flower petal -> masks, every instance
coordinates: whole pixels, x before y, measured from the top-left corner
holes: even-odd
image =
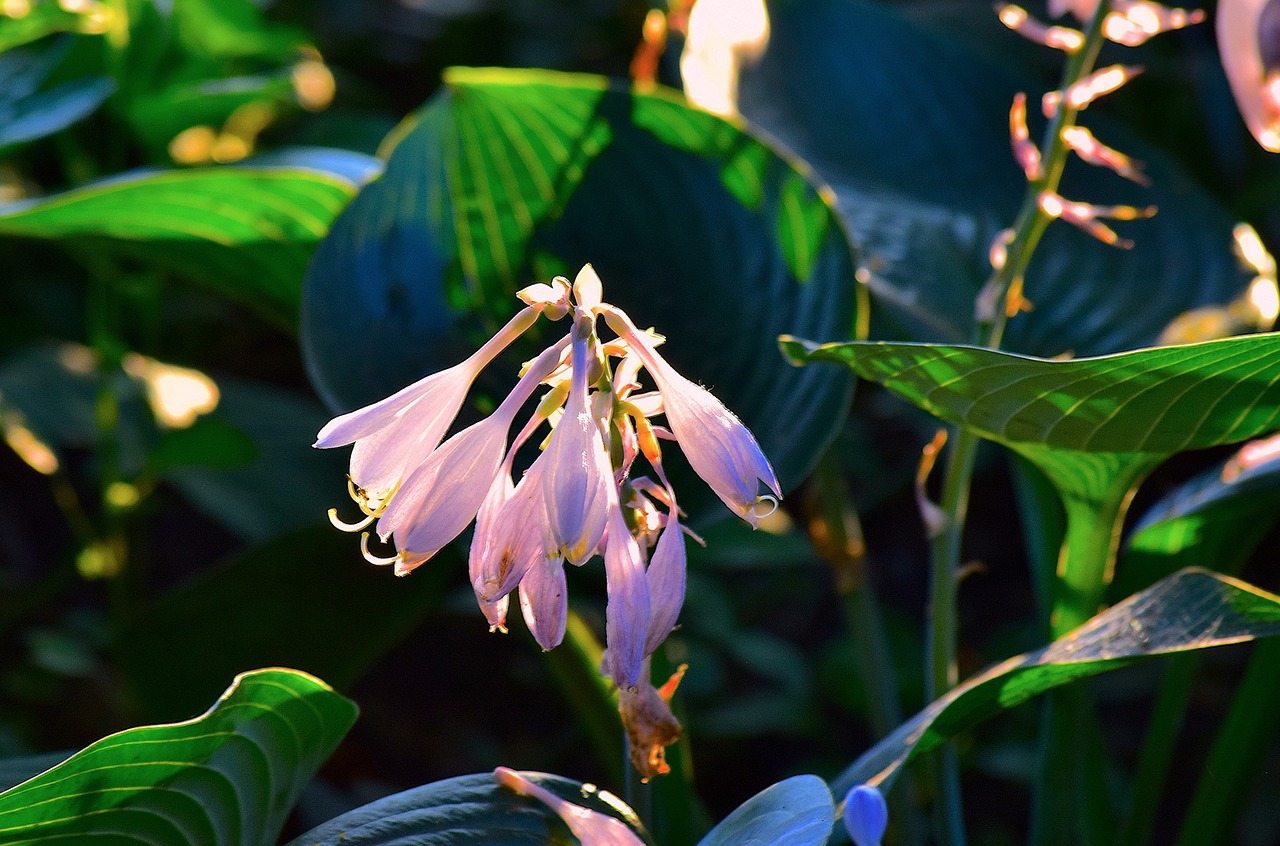
[[[474,563],[472,573],[473,587],[481,601],[492,601],[511,592],[535,564],[548,558],[551,552],[546,529],[546,518],[540,481],[545,465],[545,455],[538,458],[497,513],[487,539],[487,544]],[[477,547],[473,541],[473,554]]]
[[[657,352],[652,344],[619,309],[607,308],[605,316],[611,328],[625,338],[642,361],[659,387],[667,420],[688,461],[695,471],[735,513],[755,526],[759,523],[755,510],[758,502],[759,483],[763,482],[776,496],[781,497],[780,486],[769,463],[749,430],[715,397],[678,373]]]
[[[686,569],[686,554],[683,534],[676,510],[673,508],[652,555],[646,574],[646,580],[650,603],[651,615],[644,651],[645,655],[652,655],[674,628],[685,597]]]
[[[495,781],[522,795],[534,798],[546,805],[561,818],[572,833],[585,846],[645,846],[643,840],[623,822],[609,815],[580,806],[562,798],[527,778],[523,774],[501,766],[494,771]]]
[[[1280,83],[1275,80],[1277,68],[1267,66],[1260,38],[1272,39],[1270,17],[1280,13],[1280,8],[1270,12],[1272,5],[1266,0],[1220,0],[1217,9],[1216,30],[1221,60],[1239,110],[1250,131],[1261,146],[1272,152],[1280,152],[1280,103],[1277,99]],[[1267,44],[1268,53],[1275,52],[1274,46]]]
[[[650,607],[642,554],[636,541],[629,532],[621,510],[615,501],[610,508],[609,526],[604,555],[608,596],[606,610],[606,636],[607,648],[601,667],[622,690],[635,689],[641,676],[650,618]]]
[[[543,557],[529,568],[519,584],[519,596],[522,612],[528,628],[544,651],[549,651],[561,643],[565,633],[568,610],[567,588],[563,559]]]
[[[539,462],[545,465],[542,482],[549,528],[554,548],[574,565],[581,565],[595,553],[605,530],[610,487],[614,484],[613,473],[596,418],[592,413],[587,383],[588,341],[577,337],[573,342],[572,354],[573,380],[564,411]]]

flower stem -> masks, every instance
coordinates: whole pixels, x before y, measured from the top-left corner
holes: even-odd
[[[958,682],[956,659],[957,625],[957,576],[961,563],[961,546],[979,437],[963,429],[953,435],[946,465],[941,506],[947,520],[931,543],[931,593],[929,622],[930,630],[926,672],[927,698],[932,702]],[[1050,119],[1041,146],[1042,176],[1029,182],[1020,211],[1015,219],[1005,261],[995,270],[979,298],[992,307],[979,309],[976,343],[982,347],[1000,348],[1011,309],[1007,307],[1011,291],[1020,291],[1023,277],[1051,219],[1039,205],[1043,192],[1057,192],[1070,150],[1062,139],[1062,130],[1075,125],[1079,111],[1064,100]],[[938,798],[937,835],[942,846],[961,846],[965,842],[959,790],[958,766],[953,746],[948,745],[935,756],[931,769],[935,793]],[[1062,90],[1066,90],[1093,71],[1103,42],[1102,25],[1111,4],[1102,0],[1085,28],[1083,47],[1069,56],[1062,80]]]

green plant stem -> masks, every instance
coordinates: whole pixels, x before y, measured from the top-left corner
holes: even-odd
[[[935,699],[958,682],[956,662],[956,579],[961,563],[961,547],[977,447],[977,436],[962,430],[953,435],[943,486],[944,525],[931,544],[931,569],[930,632],[926,676],[929,700]],[[1039,206],[1042,193],[1057,191],[1069,153],[1061,131],[1075,124],[1079,110],[1068,106],[1065,100],[1050,120],[1041,147],[1043,173],[1030,182],[1014,226],[1006,257],[980,295],[980,301],[988,307],[978,309],[978,345],[999,349],[1009,317],[1007,303],[1012,287],[1021,287],[1022,278],[1051,219]],[[955,752],[941,751],[941,760],[931,765],[938,804],[938,837],[942,846],[961,846],[965,841]],[[1084,44],[1079,51],[1069,55],[1061,85],[1063,91],[1092,72],[1102,45],[1102,24],[1110,5],[1102,0],[1084,31]]]

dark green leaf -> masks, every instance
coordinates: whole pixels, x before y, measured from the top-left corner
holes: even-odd
[[[611,85],[604,78],[544,72],[454,69],[438,97],[396,132],[385,175],[362,191],[322,245],[309,271],[303,310],[303,343],[317,387],[335,408],[350,408],[379,398],[432,370],[457,362],[515,309],[514,290],[592,261],[604,281],[606,298],[628,310],[641,326],[655,325],[669,340],[664,348],[677,368],[709,387],[752,428],[786,486],[801,479],[832,432],[848,397],[847,373],[789,372],[769,346],[780,330],[849,336],[861,313],[847,237],[820,192],[775,152],[734,125],[683,105],[670,91],[642,93]]]
[[[162,473],[181,467],[201,467],[224,468],[241,466],[253,462],[257,455],[257,450],[252,439],[242,431],[216,418],[205,417],[196,420],[190,427],[165,432],[149,455],[150,468],[155,472]]]
[[[489,846],[568,846],[577,842],[557,817],[542,804],[498,785],[490,774],[475,774],[436,782],[382,799],[336,818],[290,842],[287,846],[387,846],[412,843],[416,846],[449,846],[466,843],[483,843]],[[571,802],[619,818],[638,831],[639,825],[630,809],[609,793],[553,775],[524,772],[525,776]]]
[[[328,508],[348,502],[344,474],[346,457],[337,451],[314,450],[310,445],[328,417],[314,401],[282,389],[225,378],[218,379],[222,399],[208,418],[247,437],[257,455],[250,462],[220,466],[173,466],[164,475],[185,497],[244,539],[260,542],[287,530],[323,522]]]
[[[93,843],[145,842],[161,846],[199,846],[230,842],[266,846],[274,841],[298,793],[351,727],[357,708],[317,679],[296,671],[273,669],[243,673],[210,710],[197,719],[181,723],[135,728],[100,740],[42,775],[0,794],[0,827],[6,842],[43,843],[66,842]]]
[[[1012,224],[1027,186],[1009,151],[1008,114],[1015,92],[1024,91],[1036,103],[1044,89],[1031,74],[1016,76],[958,43],[933,34],[878,5],[850,0],[776,0],[770,2],[771,36],[763,60],[743,71],[739,106],[747,119],[798,152],[836,190],[838,206],[855,236],[882,324],[873,335],[963,344],[973,339],[974,299],[991,272],[987,250],[999,231]],[[1249,279],[1232,257],[1232,217],[1188,178],[1170,158],[1091,111],[1083,119],[1103,142],[1143,160],[1153,185],[1146,189],[1101,169],[1071,163],[1061,191],[1075,201],[1159,206],[1156,219],[1121,225],[1137,247],[1127,251],[1103,246],[1069,225],[1057,224],[1049,229],[1028,272],[1026,293],[1036,309],[1012,321],[1006,337],[1009,348],[1041,355],[1093,355],[1151,344],[1172,319],[1197,305],[1230,303],[1244,291]],[[974,9],[992,31],[1002,29],[993,11]],[[1002,35],[1011,46],[1020,47],[1018,34]]]
[[[187,278],[244,303],[287,328],[295,322],[301,279],[312,250],[355,190],[351,181],[312,170],[241,166],[183,170],[135,172],[59,195],[0,205],[0,236],[22,237],[73,243],[77,249],[128,259]]]
[[[832,830],[835,814],[831,793],[824,782],[816,776],[801,775],[776,783],[750,799],[733,812],[700,841],[699,846],[773,846],[778,843],[799,846],[824,844]]]
[[[857,783],[889,784],[907,762],[994,713],[1016,706],[1041,693],[1067,683],[1131,664],[1139,659],[1242,642],[1280,634],[1280,598],[1241,582],[1202,569],[1187,568],[1118,604],[1043,649],[1011,658],[973,677],[934,702],[862,756],[833,782],[833,791],[839,795]]]
[[[227,673],[243,667],[273,664],[298,667],[329,679],[344,688],[353,683],[439,603],[445,584],[465,579],[465,564],[448,548],[433,563],[405,579],[395,579],[388,569],[374,567],[360,557],[357,537],[343,534],[327,525],[287,533],[247,551],[147,606],[118,638],[113,654],[149,719],[188,712],[218,690]]]
[[[0,55],[0,152],[19,144],[51,135],[82,119],[97,109],[115,91],[115,85],[108,77],[88,76],[64,82],[45,90],[41,90],[62,62],[71,46],[70,40],[62,40],[44,49],[14,50]]]

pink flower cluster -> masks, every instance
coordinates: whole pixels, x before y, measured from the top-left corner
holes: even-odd
[[[571,284],[563,277],[518,292],[526,306],[469,359],[411,385],[385,399],[332,420],[318,435],[317,448],[353,445],[348,489],[365,517],[352,525],[330,518],[345,531],[361,531],[364,556],[405,576],[455,539],[475,520],[469,563],[470,582],[491,629],[504,631],[511,592],[517,591],[524,620],[543,649],[555,648],[564,636],[568,609],[564,561],[581,566],[598,553],[603,556],[608,588],[605,671],[625,694],[648,689],[648,658],[674,628],[684,595],[686,556],[681,511],[662,465],[661,440],[676,440],[693,468],[735,513],[756,526],[759,504],[781,494],[774,472],[748,429],[711,394],[676,372],[657,352],[661,337],[638,329],[623,311],[603,301],[601,281],[588,264]],[[517,385],[490,416],[445,438],[477,374],[539,318],[570,319],[570,331],[526,365]],[[538,457],[516,478],[516,452],[546,423],[552,428]],[[395,555],[375,558],[368,549],[370,525],[382,541],[395,543]],[[540,387],[546,390],[514,438],[509,437],[514,421]],[[643,455],[655,478],[632,475],[635,460]],[[616,337],[602,340],[597,331],[601,318]],[[638,377],[646,371],[657,390],[644,390]],[[759,494],[761,482],[774,496]]]

